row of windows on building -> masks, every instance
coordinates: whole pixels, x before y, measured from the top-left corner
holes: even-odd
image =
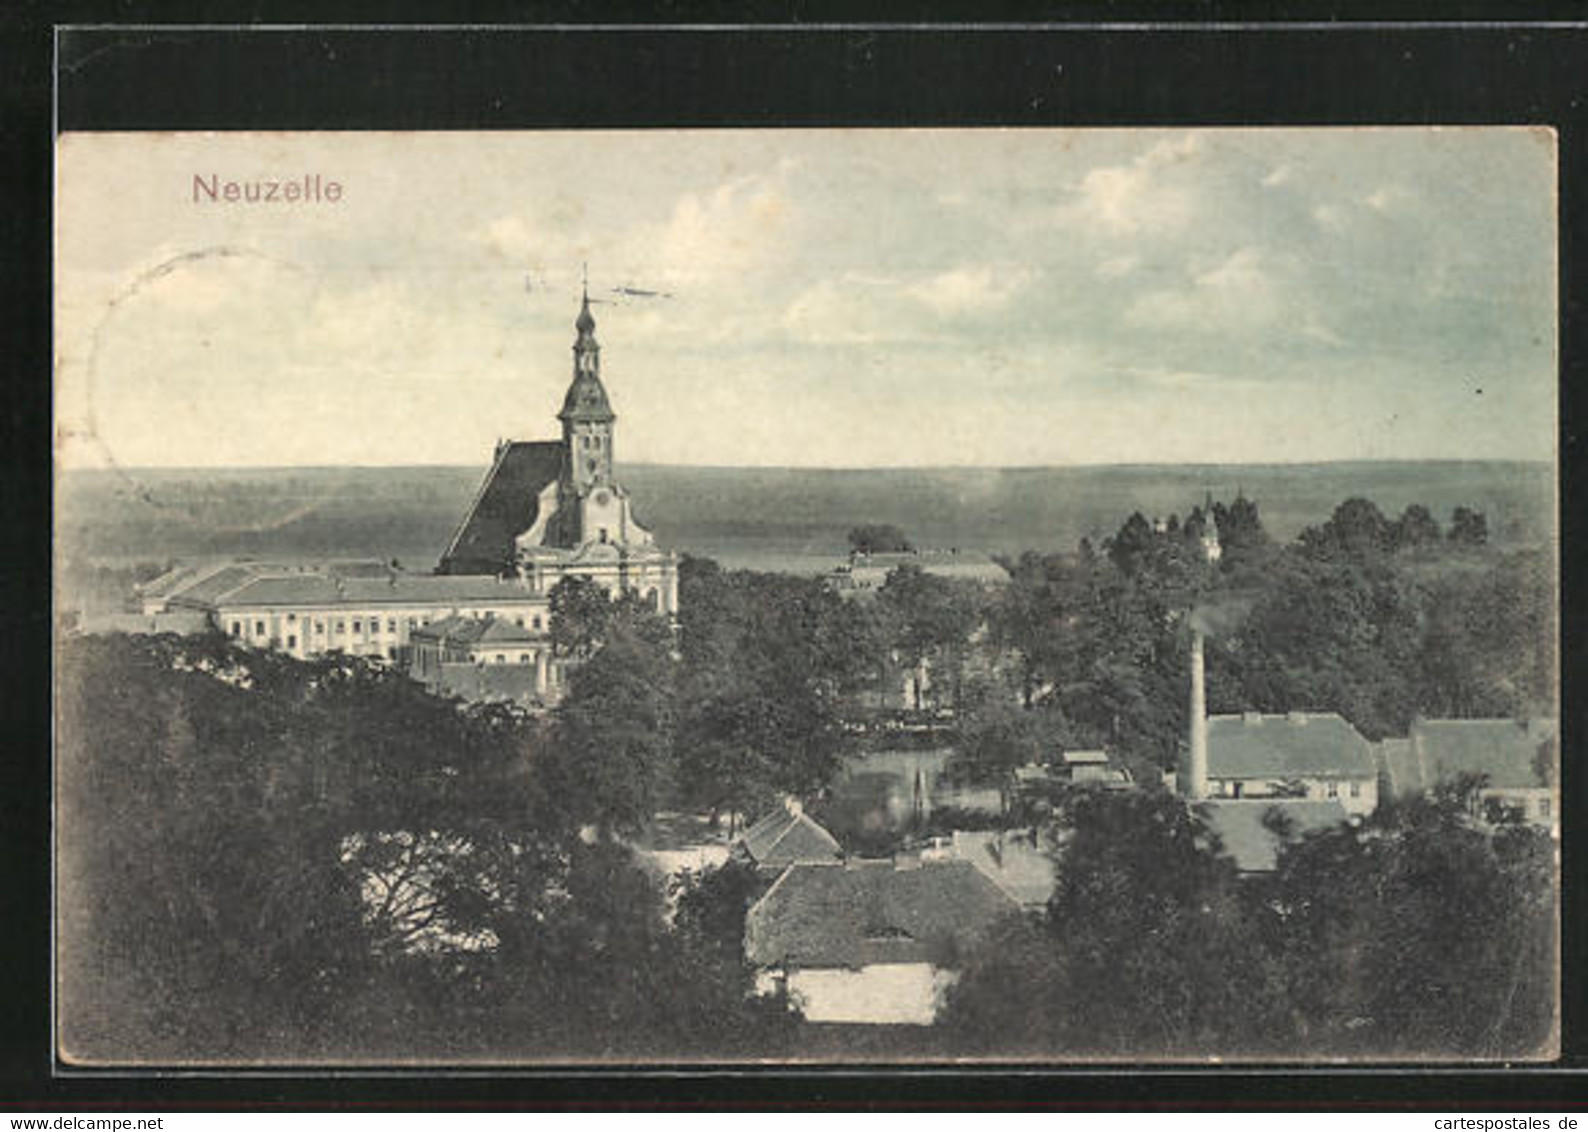
[[[427,626],[432,622],[428,617],[407,617],[406,628],[410,632],[417,628]],[[347,634],[348,619],[339,618],[330,623],[333,635]],[[375,637],[381,634],[381,622],[379,618],[367,618],[368,634]],[[230,624],[231,636],[240,637],[244,634],[246,622],[235,618]],[[362,618],[351,618],[352,633],[361,635],[365,633],[366,619]],[[264,637],[268,632],[267,621],[255,620],[253,627],[253,636]],[[322,618],[313,622],[313,633],[317,636],[326,635],[328,622]],[[396,634],[398,630],[398,618],[388,618],[385,623],[385,629],[388,634]],[[542,615],[536,614],[529,618],[529,627],[537,631],[543,628]],[[526,628],[526,617],[516,615],[513,619],[518,628]],[[289,612],[285,619],[288,625],[297,624],[297,615]],[[294,647],[295,636],[288,636],[289,647]]]
[[[1244,789],[1246,784],[1240,781],[1226,782],[1226,792],[1229,797],[1239,798],[1244,796]],[[1332,779],[1325,782],[1325,797],[1332,799],[1339,798],[1341,794],[1341,782]],[[1358,780],[1349,780],[1347,786],[1348,796],[1352,798],[1360,798],[1362,793],[1362,782]]]

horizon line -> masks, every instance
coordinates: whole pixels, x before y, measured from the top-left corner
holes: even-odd
[[[1358,465],[1417,465],[1440,464],[1485,465],[1523,465],[1549,468],[1558,466],[1558,458],[1522,457],[1390,457],[1386,456],[1291,460],[1171,461],[1136,461],[1029,464],[892,464],[864,465],[736,464],[684,463],[657,461],[617,461],[617,468],[656,468],[702,471],[773,472],[1007,472],[1145,469],[1301,468]],[[423,462],[380,464],[355,463],[295,464],[211,464],[55,466],[56,474],[115,474],[193,472],[382,471],[386,470],[490,468],[490,461],[476,462]]]

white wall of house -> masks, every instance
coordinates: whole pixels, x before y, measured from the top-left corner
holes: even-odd
[[[869,965],[858,969],[838,968],[797,969],[787,973],[786,987],[810,1022],[929,1025],[933,1022],[944,991],[957,979],[957,972],[939,969],[925,962]],[[770,993],[779,986],[780,976],[772,972],[761,972],[756,987],[762,993]]]
[[[1304,777],[1294,780],[1306,788],[1305,798],[1315,800],[1337,800],[1349,814],[1362,815],[1372,813],[1378,806],[1378,783],[1376,775],[1350,778]],[[1209,796],[1216,798],[1256,798],[1281,796],[1287,788],[1287,781],[1278,779],[1234,779],[1209,777]]]
[[[1553,790],[1547,787],[1491,787],[1481,790],[1480,795],[1484,801],[1492,801],[1516,809],[1524,820],[1538,825],[1552,827],[1558,822],[1559,806]]]

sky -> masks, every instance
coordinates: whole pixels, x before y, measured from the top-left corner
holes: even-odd
[[[57,143],[56,453],[62,467],[485,464],[497,439],[556,436],[585,263],[621,462],[831,467],[1554,458],[1556,382],[1555,136],[1545,129],[869,130],[554,132],[475,134],[67,134]],[[195,201],[194,176],[251,182],[309,175],[343,186],[336,203]]]

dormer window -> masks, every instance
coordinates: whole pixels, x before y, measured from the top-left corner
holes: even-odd
[[[877,923],[867,927],[865,937],[868,941],[879,942],[906,941],[913,939],[909,932],[898,926],[882,923]]]

